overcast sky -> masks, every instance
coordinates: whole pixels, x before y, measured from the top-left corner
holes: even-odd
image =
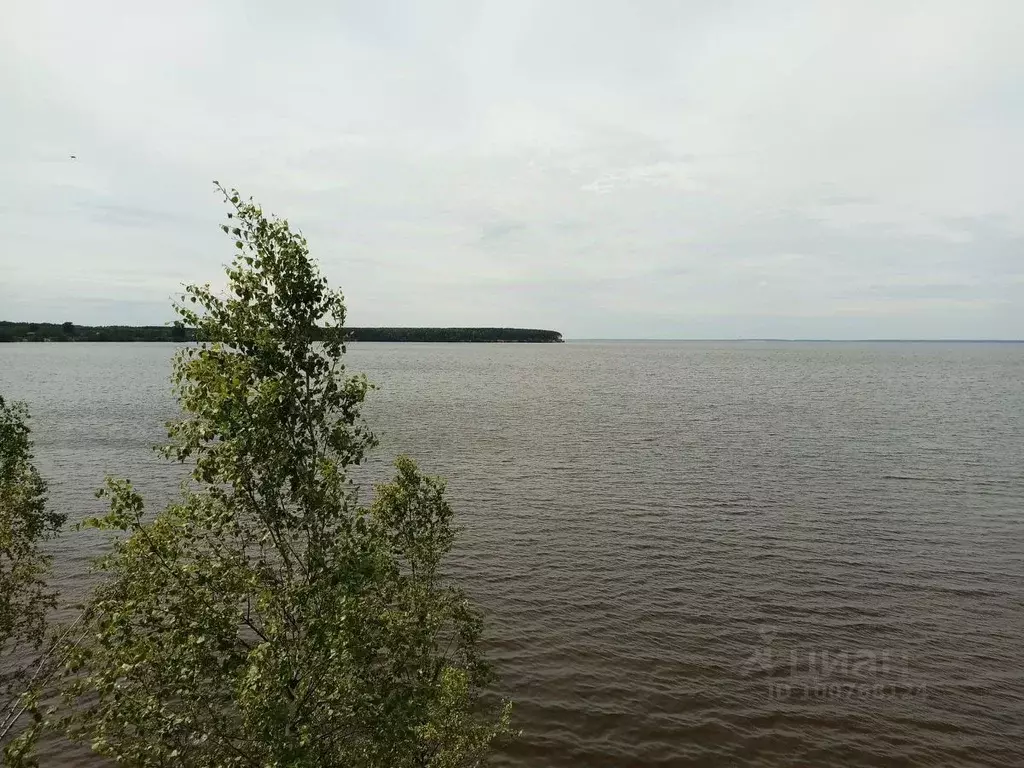
[[[543,0],[493,3],[377,0],[294,2],[4,0],[0,32],[0,319],[155,324],[170,320],[169,298],[186,282],[216,282],[233,249],[218,227],[224,210],[209,181],[236,186],[303,230],[331,283],[345,290],[352,325],[514,325],[559,329],[568,337],[730,338],[735,337],[1024,338],[1024,1],[864,0],[789,2]]]

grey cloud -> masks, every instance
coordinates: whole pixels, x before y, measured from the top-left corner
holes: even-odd
[[[653,2],[643,6],[607,0],[553,3],[437,2],[247,4],[245,14],[198,0],[152,7],[120,0],[42,0],[8,8],[0,37],[0,221],[6,239],[0,254],[0,316],[97,322],[164,322],[180,282],[214,280],[232,251],[216,230],[222,211],[208,179],[235,185],[303,229],[330,279],[345,290],[353,324],[515,324],[556,327],[570,336],[1024,337],[1024,180],[1011,170],[1022,165],[1024,55],[1013,32],[1024,19],[1019,3],[916,0],[895,4]]]
[[[871,197],[855,195],[826,195],[818,199],[818,203],[828,206],[840,206],[855,205],[870,204],[874,202]]]
[[[510,221],[498,221],[485,224],[481,227],[480,240],[484,242],[492,241],[505,240],[525,231],[528,227],[524,222]]]
[[[179,225],[187,224],[194,225],[201,222],[190,221],[187,217],[175,216],[158,208],[147,208],[123,204],[96,202],[89,201],[80,204],[81,210],[88,216],[102,225],[113,227],[137,227],[148,228],[166,226],[174,224]]]

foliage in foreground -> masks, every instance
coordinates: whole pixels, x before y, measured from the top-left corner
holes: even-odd
[[[372,505],[360,507],[349,472],[375,443],[359,414],[369,386],[364,377],[345,374],[340,332],[318,342],[317,323],[341,329],[346,316],[341,294],[330,290],[310,259],[305,239],[234,192],[224,192],[232,208],[225,229],[238,252],[228,271],[228,295],[218,297],[206,286],[190,286],[177,310],[184,325],[195,328],[206,343],[178,351],[173,376],[185,418],[170,424],[166,456],[191,465],[191,479],[178,502],[149,518],[143,500],[127,480],[109,480],[103,493],[110,501],[109,513],[91,524],[114,533],[111,553],[99,563],[106,576],[84,615],[84,641],[73,650],[64,681],[65,707],[59,724],[108,759],[129,766],[437,766],[477,765],[508,728],[508,707],[481,699],[492,672],[480,653],[481,620],[463,593],[444,579],[441,565],[453,542],[452,510],[445,500],[443,482],[423,476],[410,459],[399,458],[394,480],[377,488]]]
[[[57,534],[64,523],[65,516],[46,509],[46,484],[34,466],[27,410],[23,404],[8,403],[0,396],[0,650],[0,700],[4,709],[0,712],[0,742],[4,741],[16,721],[31,704],[20,696],[28,680],[41,662],[37,658],[46,640],[47,612],[55,606],[56,594],[48,588],[46,581],[52,559],[40,545]]]

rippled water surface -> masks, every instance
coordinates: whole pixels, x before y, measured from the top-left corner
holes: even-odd
[[[501,766],[776,765],[1024,765],[1024,344],[581,342],[562,345],[353,345],[348,362],[380,384],[366,415],[383,438],[378,461],[409,452],[430,472],[445,475],[464,530],[454,569],[487,611],[493,654],[525,735],[494,761]],[[41,468],[52,481],[52,501],[77,519],[98,509],[92,494],[106,472],[130,476],[155,504],[174,494],[179,473],[148,451],[175,410],[167,379],[171,345],[0,345],[0,393],[30,401]],[[77,595],[99,540],[76,533],[59,544],[57,576],[66,595]],[[50,755],[46,765],[87,765],[88,760]]]

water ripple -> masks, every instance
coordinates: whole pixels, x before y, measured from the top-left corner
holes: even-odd
[[[501,694],[513,697],[523,738],[497,755],[498,766],[1024,765],[1024,348],[1019,345],[914,344],[581,343],[561,345],[352,345],[350,364],[381,384],[367,413],[383,437],[382,451],[365,476],[381,477],[398,451],[416,456],[427,470],[445,476],[465,530],[451,569],[487,610],[489,649],[503,676]],[[35,413],[40,463],[52,481],[53,499],[76,519],[96,511],[91,493],[107,471],[131,475],[155,505],[172,497],[179,476],[147,451],[174,410],[166,382],[166,345],[5,345],[0,351],[0,392],[29,400]],[[60,543],[58,583],[71,596],[85,588],[83,573],[100,540],[77,535]],[[45,765],[94,765],[87,756],[52,753]]]

